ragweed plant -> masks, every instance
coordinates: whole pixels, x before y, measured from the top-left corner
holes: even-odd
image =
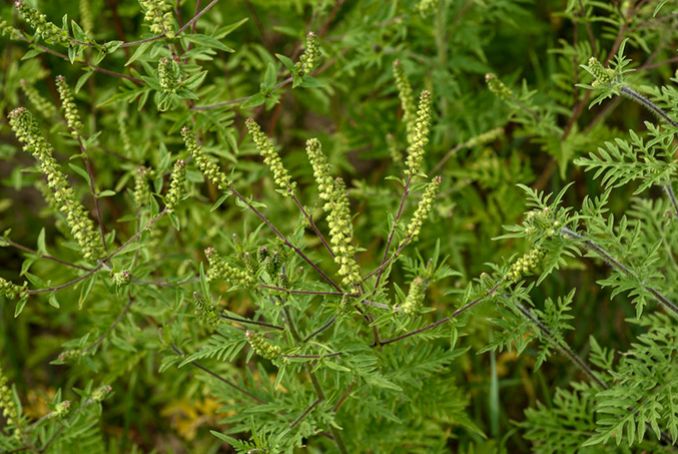
[[[191,452],[670,452],[678,441],[676,348],[678,209],[674,192],[678,93],[674,68],[677,20],[669,1],[533,3],[519,1],[279,2],[168,1],[164,0],[48,2],[22,0],[0,7],[0,111],[0,352],[0,452],[131,452],[173,450]]]

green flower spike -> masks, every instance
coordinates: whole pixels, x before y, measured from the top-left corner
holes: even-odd
[[[324,201],[326,211],[329,207],[329,201],[331,200],[334,189],[334,181],[331,175],[331,168],[322,150],[321,142],[317,139],[313,138],[306,141],[306,151],[313,170],[314,177],[318,188],[320,199]]]
[[[13,426],[13,436],[18,439],[21,438],[22,432],[20,426],[20,419],[18,409],[13,397],[13,394],[8,383],[7,377],[6,377],[3,372],[0,368],[0,411],[4,419],[7,426]]]
[[[280,347],[273,344],[266,340],[264,336],[256,332],[247,329],[246,334],[247,340],[251,348],[257,355],[270,360],[274,360],[278,358],[282,355],[282,351]]]
[[[411,144],[414,138],[414,133],[416,126],[416,106],[412,88],[408,79],[399,61],[397,59],[393,64],[393,70],[396,87],[397,88],[403,112],[403,118],[406,128],[408,144]]]
[[[427,143],[428,145],[431,120],[431,108],[432,98],[429,91],[425,90],[421,93],[415,121],[415,125],[409,142],[408,154],[406,164],[405,174],[409,176],[413,176],[424,173],[422,165]]]
[[[539,247],[535,247],[516,260],[507,273],[506,277],[509,282],[517,282],[525,276],[534,273],[540,264],[544,256],[543,250]]]
[[[300,75],[310,75],[315,68],[318,62],[320,54],[319,46],[317,36],[313,32],[309,32],[306,37],[305,49],[295,66]]]
[[[52,103],[40,95],[36,89],[25,80],[23,79],[19,82],[24,93],[30,102],[39,113],[46,119],[52,119],[56,114],[56,108]]]
[[[218,188],[223,191],[226,191],[229,187],[229,180],[225,173],[221,171],[218,165],[209,159],[197,142],[193,131],[186,127],[184,127],[181,132],[186,147],[195,161],[198,167],[206,178]]]
[[[53,23],[48,21],[46,16],[21,0],[17,0],[14,4],[19,13],[28,25],[35,30],[36,36],[42,37],[46,42],[60,44],[67,47],[71,44],[72,40],[68,33]]]
[[[83,126],[75,103],[73,94],[66,82],[64,76],[57,76],[56,81],[57,88],[61,101],[61,105],[67,125],[72,137],[77,141],[81,137]]]
[[[341,178],[336,178],[334,184],[334,188],[328,205],[329,213],[327,217],[330,233],[332,248],[335,254],[335,261],[339,267],[338,273],[342,278],[342,282],[349,287],[354,287],[359,284],[361,280],[359,272],[359,267],[354,257],[356,248],[352,245],[353,229],[351,220],[350,207],[345,185]]]
[[[67,177],[61,170],[59,165],[53,156],[53,149],[42,135],[37,124],[30,113],[24,108],[20,107],[12,111],[9,115],[9,122],[19,142],[23,143],[24,150],[32,154],[38,161],[41,172],[46,176],[48,185],[54,195],[54,201],[65,218],[71,233],[79,245],[85,258],[89,260],[99,259],[103,254],[100,239],[92,221],[88,216],[87,211],[77,198],[73,188],[69,185]]]
[[[409,290],[404,302],[400,307],[400,311],[407,316],[415,315],[421,309],[425,296],[426,283],[424,278],[418,276],[414,278],[410,284]]]
[[[273,143],[263,132],[258,124],[252,118],[246,119],[246,125],[250,135],[258,150],[264,159],[265,163],[272,172],[274,181],[285,196],[291,195],[295,189],[296,185],[291,176],[285,167],[279,155],[276,151]]]
[[[177,160],[170,177],[170,187],[165,199],[166,206],[165,207],[166,211],[170,213],[173,212],[180,201],[183,195],[185,183],[186,168],[184,160]]]
[[[145,13],[144,19],[150,26],[151,32],[159,35],[163,34],[169,38],[174,38],[176,34],[173,25],[172,2],[165,0],[138,0]]]
[[[428,218],[439,189],[442,179],[440,176],[436,176],[431,182],[427,184],[419,204],[406,230],[406,235],[403,241],[415,241],[419,235],[424,222]]]

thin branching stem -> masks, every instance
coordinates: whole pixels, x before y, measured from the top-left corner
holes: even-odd
[[[678,127],[678,121],[673,120],[666,112],[646,97],[642,95],[633,89],[625,85],[623,85],[620,89],[621,94],[636,102],[644,107],[665,121],[669,124],[674,127]]]
[[[379,267],[378,268],[376,281],[374,287],[378,288],[382,278],[384,270],[386,269],[386,264],[388,260],[388,254],[400,219],[404,211],[405,205],[410,192],[410,185],[412,180],[412,176],[408,176],[403,187],[403,191],[400,199],[398,208],[388,235],[387,240]]]
[[[571,239],[578,241],[591,251],[595,253],[612,268],[630,277],[637,279],[633,271],[623,264],[598,244],[566,227],[561,228],[562,235]],[[647,291],[662,305],[667,309],[678,315],[678,306],[661,292],[653,287],[642,286]]]

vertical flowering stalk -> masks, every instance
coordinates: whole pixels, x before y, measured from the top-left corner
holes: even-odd
[[[223,191],[227,190],[230,184],[228,178],[225,173],[220,170],[217,164],[210,160],[196,140],[194,132],[187,127],[184,127],[181,132],[186,148],[192,156],[204,176],[218,188]]]
[[[1,368],[0,370],[0,410],[8,426],[13,426],[13,434],[16,439],[20,439],[22,434],[21,427],[21,423],[18,409],[13,397],[13,394],[8,384],[8,381]]]
[[[54,195],[54,200],[60,211],[66,218],[66,222],[73,236],[80,247],[85,258],[89,260],[98,259],[104,254],[93,224],[82,204],[78,201],[74,191],[53,156],[53,149],[41,134],[38,126],[30,113],[24,108],[20,107],[12,111],[9,115],[9,122],[17,138],[23,145],[24,150],[32,154],[38,161],[41,172],[46,176],[48,185]]]
[[[172,213],[182,198],[184,189],[186,169],[184,160],[177,160],[174,166],[170,178],[170,186],[165,199],[165,209],[168,213]]]
[[[312,73],[316,66],[320,55],[318,40],[316,34],[312,32],[309,32],[306,37],[305,48],[303,52],[295,66],[295,68],[301,76],[308,75]]]
[[[345,184],[341,178],[336,178],[334,183],[331,197],[328,203],[329,212],[327,219],[329,225],[332,248],[335,253],[334,259],[339,267],[338,273],[342,278],[343,284],[351,288],[355,287],[360,283],[361,279],[359,271],[359,267],[354,257],[355,253],[355,248],[352,244],[353,234],[353,228],[351,220],[349,200],[347,194]]]
[[[393,64],[393,71],[396,85],[403,112],[403,118],[406,128],[408,145],[413,141],[416,119],[416,106],[412,88],[405,74],[400,61],[396,60]]]
[[[144,207],[150,198],[151,194],[147,179],[147,177],[150,172],[148,168],[144,167],[139,167],[134,173],[134,184],[133,199],[135,204],[138,209]]]
[[[64,76],[57,76],[56,81],[57,88],[61,101],[61,105],[67,125],[72,137],[77,141],[81,137],[83,125],[75,103],[73,94],[66,82]]]
[[[39,113],[46,119],[52,119],[56,114],[56,109],[52,103],[40,95],[36,89],[29,83],[23,79],[19,82],[24,93],[30,102]]]
[[[330,201],[334,192],[334,181],[331,175],[331,169],[326,157],[322,150],[321,142],[317,139],[313,138],[306,141],[306,151],[313,170],[314,177],[318,190],[320,199],[325,202],[324,209],[328,210]]]
[[[436,176],[426,187],[424,193],[416,210],[410,222],[407,227],[405,237],[401,242],[401,246],[408,242],[416,241],[419,235],[424,222],[429,215],[438,192],[442,180],[440,176]]]
[[[181,71],[179,65],[172,59],[164,57],[159,60],[158,67],[158,80],[162,91],[166,93],[175,93],[179,85],[181,77]]]
[[[273,143],[263,132],[260,127],[253,119],[249,118],[246,122],[247,128],[259,152],[272,173],[274,181],[284,196],[288,197],[292,195],[296,185],[291,176],[285,167],[279,155],[276,151]]]
[[[409,178],[423,173],[423,161],[426,145],[428,144],[431,120],[431,108],[432,98],[429,91],[425,90],[421,93],[415,121],[408,150],[405,173]]]
[[[404,314],[409,316],[417,314],[422,306],[425,296],[426,283],[424,278],[417,276],[412,281],[407,295],[403,303],[400,308],[400,311]]]
[[[91,35],[93,31],[94,27],[94,21],[91,7],[90,0],[80,0],[79,3],[80,20],[82,25],[83,30],[87,35]]]
[[[506,277],[509,282],[517,282],[525,276],[533,273],[538,267],[544,256],[544,252],[540,247],[535,247],[516,260],[512,265],[507,273]]]

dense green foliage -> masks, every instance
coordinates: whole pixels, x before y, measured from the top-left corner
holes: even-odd
[[[0,452],[541,452],[674,452],[678,442],[678,206],[674,192],[678,145],[678,2],[662,0],[566,1],[484,0],[211,0],[21,0],[0,5],[0,414]]]

